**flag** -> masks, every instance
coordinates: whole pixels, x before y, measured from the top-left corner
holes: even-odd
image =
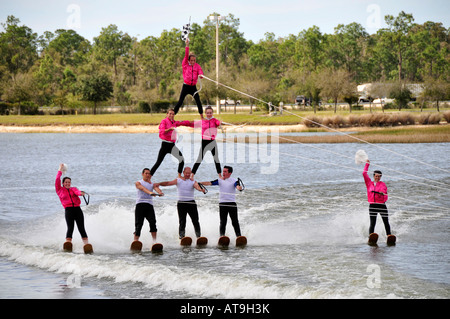
[[[190,32],[190,23],[189,23],[185,25],[184,24],[181,36],[181,38],[184,42],[185,41],[188,39],[188,36]]]

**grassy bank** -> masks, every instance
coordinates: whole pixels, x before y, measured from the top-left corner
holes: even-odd
[[[423,117],[430,114],[429,112],[423,112],[394,111],[382,113],[370,113],[367,111],[355,111],[351,113],[347,111],[340,111],[337,115],[330,111],[322,111],[315,114],[311,111],[292,111],[293,114],[285,112],[282,116],[271,116],[261,112],[232,114],[228,113],[215,114],[216,117],[223,121],[237,125],[241,124],[254,125],[288,125],[303,124],[305,118],[311,118],[322,124],[337,128],[341,127],[358,126],[381,126],[376,124],[384,120],[392,119],[394,114],[399,119],[405,118],[414,119],[417,123],[424,124],[434,124],[432,123],[423,123]],[[16,115],[0,116],[0,125],[9,126],[41,126],[60,125],[65,126],[88,125],[119,125],[123,126],[130,125],[158,125],[166,115],[162,113],[156,114],[122,113],[113,113],[115,114],[81,115],[35,115],[31,116],[27,115],[20,116]],[[177,120],[194,120],[199,119],[198,113],[188,113],[180,112],[176,117]],[[450,111],[447,111],[442,114],[441,120],[447,120],[450,118]],[[434,118],[438,117],[439,113],[433,111]],[[304,123],[308,126],[308,120]]]
[[[118,114],[78,115],[46,115],[20,116],[16,115],[0,116],[0,125],[33,126],[64,125],[68,126],[79,125],[159,125],[160,121],[167,115],[162,113],[154,114],[138,114],[134,113],[128,114],[116,113]],[[303,118],[310,114],[309,112],[299,112],[295,115],[271,116],[262,113],[246,114],[222,114],[216,115],[220,120],[238,125],[245,123],[248,125],[289,125],[301,123]],[[198,113],[181,113],[176,116],[176,120],[196,120],[200,119]]]
[[[290,130],[298,132],[317,132],[336,131],[347,132],[354,131],[350,135],[371,143],[427,143],[450,142],[450,127],[447,123],[448,119],[444,115],[439,125],[424,125],[421,120],[426,113],[397,113],[409,118],[408,124],[397,124],[393,126],[392,122],[387,126],[379,122],[379,118],[387,118],[384,112],[379,116],[375,116],[367,112],[339,113],[339,118],[332,112],[321,112],[315,116],[321,124],[329,126],[330,128],[321,127],[317,128],[298,125],[303,123],[303,119],[312,116],[313,112],[295,112],[295,115],[291,114],[280,116],[270,116],[261,113],[247,114],[221,114],[216,116],[223,121],[237,125],[245,123],[245,128],[252,126],[258,126],[252,131],[260,131],[260,126],[275,125],[280,126],[280,132],[286,132]],[[0,132],[28,132],[95,133],[99,132],[106,133],[155,133],[160,122],[166,114],[100,114],[98,115],[55,115],[33,116],[0,116]],[[358,140],[346,135],[339,134],[331,136],[292,136],[280,138],[278,143],[339,143],[358,142]],[[182,120],[194,120],[199,119],[199,115],[195,113],[179,113],[175,119]],[[28,129],[14,131],[1,128],[26,128]],[[372,122],[366,119],[373,118]],[[352,124],[353,120],[358,125]],[[411,125],[415,121],[417,125]],[[250,142],[258,142],[256,139]],[[345,123],[345,126],[338,123]],[[359,117],[359,121],[354,120]]]
[[[358,132],[351,132],[347,130],[340,130],[341,134],[321,136],[281,136],[272,138],[270,137],[264,138],[263,143],[306,143],[310,144],[315,143],[361,143],[365,142],[374,143],[446,143],[450,142],[450,125],[431,125],[429,126],[399,127],[397,128],[366,128]],[[259,138],[246,137],[244,141],[252,143],[259,143]],[[325,132],[325,129],[318,129],[317,131]]]

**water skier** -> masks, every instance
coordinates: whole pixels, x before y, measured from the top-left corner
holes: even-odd
[[[135,186],[137,190],[137,197],[135,209],[135,225],[134,240],[138,242],[144,222],[144,218],[149,222],[150,228],[150,232],[152,236],[154,242],[156,242],[157,232],[155,211],[153,205],[153,197],[158,195],[162,196],[163,194],[161,190],[155,185],[151,181],[151,176],[149,168],[144,168],[142,172],[142,179],[136,182]],[[154,189],[156,193],[153,191]]]
[[[210,151],[213,156],[217,173],[219,176],[219,178],[222,178],[221,171],[221,165],[219,160],[217,143],[215,139],[217,135],[217,129],[220,127],[221,123],[219,120],[213,117],[213,110],[211,106],[207,106],[205,109],[206,117],[199,121],[194,122],[194,127],[197,127],[200,122],[201,127],[202,137],[202,143],[200,151],[197,159],[193,167],[192,172],[191,179],[193,180],[196,173],[207,151]]]
[[[200,182],[206,186],[210,185],[215,186],[219,185],[219,203],[220,225],[219,229],[220,233],[220,236],[225,236],[225,233],[228,214],[230,217],[235,233],[237,237],[241,236],[240,227],[238,219],[238,212],[237,205],[235,199],[235,193],[236,189],[240,191],[243,189],[239,182],[234,178],[230,177],[233,171],[233,168],[229,166],[224,166],[222,174],[224,179],[218,179],[208,182]]]
[[[382,175],[382,171],[377,170],[374,171],[374,181],[371,180],[367,173],[371,162],[367,158],[363,173],[363,175],[367,190],[367,196],[369,204],[369,211],[370,221],[369,234],[375,233],[374,232],[377,218],[377,214],[380,213],[383,222],[386,230],[386,235],[391,235],[391,231],[388,218],[388,212],[387,207],[385,203],[388,200],[387,187],[385,183],[380,181]]]
[[[203,110],[198,91],[196,87],[197,82],[199,77],[202,78],[203,76],[203,72],[201,67],[196,61],[196,56],[193,54],[189,54],[189,39],[186,40],[185,56],[182,62],[183,79],[184,81],[180,95],[179,100],[173,109],[176,115],[184,101],[185,97],[189,94],[193,96],[195,101],[197,105],[198,111],[203,119]]]
[[[85,229],[83,212],[80,207],[81,203],[79,196],[84,196],[85,192],[79,190],[75,187],[71,187],[71,178],[67,176],[63,178],[61,185],[61,180],[62,172],[64,168],[64,164],[60,164],[60,166],[56,176],[55,185],[55,189],[58,196],[62,204],[65,209],[65,218],[67,226],[66,238],[66,242],[71,243],[75,222],[84,244],[85,245],[89,244],[88,240],[88,236]]]
[[[185,167],[183,171],[183,177],[179,177],[171,181],[167,181],[155,184],[157,186],[169,186],[176,185],[177,187],[178,197],[177,208],[179,220],[179,239],[185,237],[186,219],[188,214],[192,221],[194,227],[195,233],[197,238],[201,237],[201,232],[198,213],[197,205],[194,198],[194,188],[204,193],[206,192],[199,186],[197,182],[190,179],[191,173],[191,167]]]
[[[176,147],[175,143],[177,138],[177,135],[175,129],[179,126],[188,126],[193,127],[193,122],[187,121],[175,121],[174,119],[175,113],[173,109],[169,109],[167,112],[167,116],[161,122],[159,126],[159,137],[161,138],[162,142],[156,162],[153,166],[150,171],[150,175],[153,176],[158,168],[161,164],[165,156],[170,153],[173,156],[178,159],[179,164],[178,167],[178,175],[180,178],[184,165],[184,158],[180,150]]]

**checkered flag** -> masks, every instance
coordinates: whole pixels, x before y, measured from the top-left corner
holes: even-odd
[[[181,36],[181,38],[184,42],[185,41],[188,39],[188,36],[190,32],[191,26],[190,28],[190,23],[189,23],[185,25],[184,24]]]

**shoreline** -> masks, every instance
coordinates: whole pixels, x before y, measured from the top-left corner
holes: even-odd
[[[131,133],[159,133],[158,125],[54,125],[32,126],[0,125],[0,133]],[[228,127],[228,131],[243,133],[258,132],[264,132],[277,130],[281,133],[296,132],[305,132],[310,131],[305,125],[301,124],[295,125],[249,125],[232,127]],[[184,132],[192,132],[193,129],[186,127],[178,127],[177,129]]]
[[[320,133],[325,132],[337,132],[333,135],[320,135],[279,137],[271,138],[269,134],[260,142],[265,143],[305,143],[309,144],[322,143],[360,143],[364,142],[373,143],[450,143],[450,134],[448,128],[442,132],[436,132],[432,129],[442,125],[412,125],[392,127],[356,127],[325,130],[327,129],[319,129],[313,130],[302,124],[294,125],[259,125],[227,126],[227,132],[242,133],[275,133],[316,132]],[[56,125],[30,126],[0,125],[0,133],[53,133],[94,134],[98,133],[109,134],[121,133],[128,134],[159,133],[158,125]],[[243,140],[239,140],[239,142],[252,143],[259,143],[259,137],[253,137],[245,136]],[[192,133],[194,129],[181,126],[177,128],[180,133]],[[229,142],[236,141],[236,138],[227,138]],[[386,132],[389,130],[395,130],[395,132]]]

